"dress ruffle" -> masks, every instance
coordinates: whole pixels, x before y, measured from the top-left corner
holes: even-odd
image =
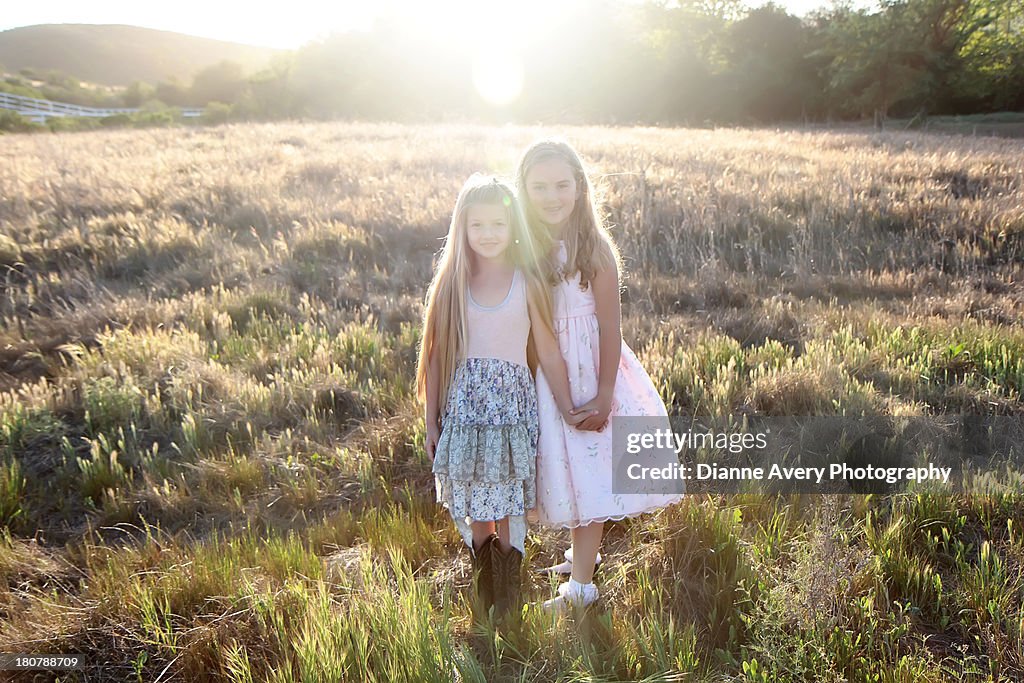
[[[453,518],[483,521],[517,515],[524,515],[536,505],[536,486],[534,477],[523,480],[508,480],[491,484],[473,481],[455,480],[445,475],[435,475],[436,491],[437,497],[449,511]],[[501,512],[494,512],[493,501],[499,497],[503,502]]]
[[[458,365],[441,422],[441,430],[433,464],[437,500],[448,509],[467,544],[472,547],[470,524],[474,521],[509,519],[511,543],[522,551],[525,534],[525,513],[536,505],[536,455],[539,438],[536,385],[528,367],[502,358],[466,358]]]
[[[437,446],[433,469],[435,475],[447,475],[450,479],[493,484],[510,480],[535,480],[535,463],[536,437],[525,424],[497,425],[476,425],[454,424],[443,429]]]

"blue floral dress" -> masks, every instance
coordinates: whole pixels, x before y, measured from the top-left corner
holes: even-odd
[[[536,386],[526,360],[526,342],[530,331],[524,279],[520,271],[515,270],[509,293],[501,304],[489,307],[478,305],[469,294],[467,304],[468,340],[466,357],[458,363],[441,420],[441,431],[433,465],[437,498],[449,511],[465,542],[472,549],[472,522],[509,518],[510,543],[525,553],[526,513],[536,506],[536,456],[539,433]]]

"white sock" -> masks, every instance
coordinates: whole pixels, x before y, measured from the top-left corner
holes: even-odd
[[[593,582],[585,584],[579,582],[573,578],[569,579],[567,593],[578,596],[583,596],[587,593],[593,591],[594,586]]]
[[[545,606],[563,604],[567,602],[572,604],[576,604],[582,606],[589,605],[598,599],[599,595],[599,591],[593,582],[585,584],[579,582],[572,578],[568,581],[559,585],[558,590],[559,597],[555,598],[544,603]]]

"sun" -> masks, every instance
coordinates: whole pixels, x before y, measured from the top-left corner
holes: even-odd
[[[475,89],[484,100],[493,105],[500,106],[506,105],[516,100],[523,90],[524,68],[522,57],[512,49],[498,50],[492,49],[477,52],[472,59],[472,78]]]
[[[459,35],[465,38],[470,51],[473,86],[482,99],[495,106],[503,106],[512,102],[522,93],[524,74],[523,58],[515,46],[522,45],[529,36],[531,27],[525,19],[522,5],[514,6],[507,3],[482,0],[465,7],[457,16],[450,16],[450,23]]]
[[[523,93],[525,68],[524,51],[547,30],[571,10],[574,0],[567,0],[560,5],[549,0],[518,0],[514,4],[504,0],[440,0],[430,3],[422,3],[411,0],[392,0],[391,7],[399,9],[405,18],[414,22],[420,31],[465,54],[470,59],[472,85],[483,100],[494,106],[503,106],[513,102]]]
[[[515,0],[442,0],[426,3],[419,0],[378,0],[373,11],[362,16],[337,10],[336,23],[351,23],[358,19],[364,24],[372,25],[374,19],[390,18],[420,37],[468,60],[471,66],[472,85],[481,98],[490,105],[500,107],[513,103],[523,94],[527,54],[536,62],[539,48],[543,54],[551,52],[553,46],[564,44],[571,36],[553,35],[553,31],[584,4],[584,0]]]

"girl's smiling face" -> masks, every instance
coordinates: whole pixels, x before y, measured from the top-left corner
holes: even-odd
[[[572,213],[578,198],[578,187],[572,167],[564,161],[556,157],[550,157],[534,163],[526,174],[525,183],[529,202],[542,221],[552,227],[561,227],[567,222]]]
[[[495,203],[476,203],[466,208],[466,219],[467,237],[470,248],[479,256],[487,260],[495,259],[501,256],[510,243],[511,229],[508,219],[508,212],[505,206]]]

